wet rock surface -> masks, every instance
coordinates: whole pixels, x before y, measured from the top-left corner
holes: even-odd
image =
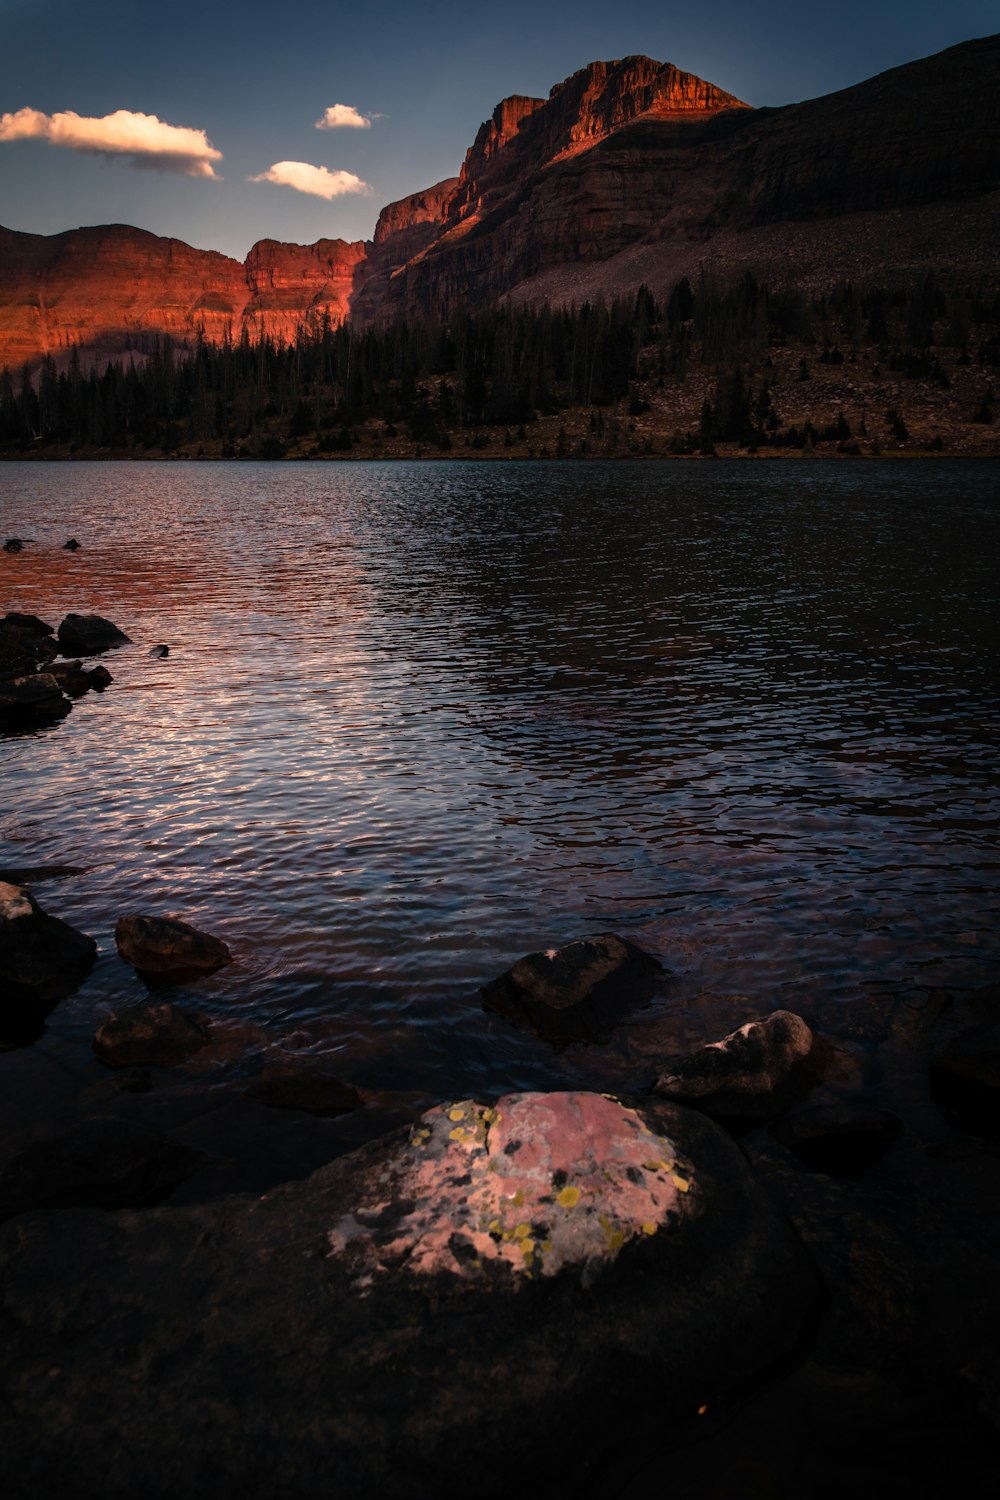
[[[990,1134],[1000,1134],[1000,1019],[985,1021],[960,1032],[930,1061],[930,1078],[936,1099],[963,1124]]]
[[[282,1062],[268,1064],[246,1090],[247,1096],[273,1108],[297,1110],[320,1116],[336,1116],[348,1113],[362,1106],[363,1097],[320,1063]]]
[[[68,1131],[34,1142],[9,1162],[0,1175],[0,1221],[34,1210],[90,1206],[109,1209],[150,1205],[164,1200],[177,1184],[196,1171],[203,1158],[200,1153],[175,1141],[150,1125],[110,1117],[98,1117],[84,1121]]]
[[[70,712],[72,706],[56,677],[48,673],[37,672],[27,676],[16,677],[0,682],[0,732],[28,731],[57,722]]]
[[[0,622],[0,629],[7,626],[24,629],[43,636],[52,636],[55,630],[39,617],[33,614],[14,611],[9,611]]]
[[[85,615],[70,612],[60,624],[57,632],[60,648],[68,655],[89,656],[130,643],[131,638],[109,620],[98,615]]]
[[[824,1077],[832,1050],[801,1017],[786,1011],[777,1011],[766,1017],[750,1021],[718,1042],[713,1042],[687,1057],[673,1059],[655,1083],[657,1094],[703,1110],[714,1118],[737,1124],[770,1119],[804,1096]]]
[[[127,1068],[150,1066],[173,1066],[184,1062],[209,1044],[208,1027],[197,1013],[166,1002],[158,1004],[139,1004],[116,1011],[99,1026],[93,1041],[93,1051],[99,1059],[112,1067]]]
[[[837,1176],[858,1177],[879,1159],[899,1136],[903,1128],[901,1120],[894,1114],[862,1101],[847,1101],[836,1098],[818,1099],[814,1098],[769,1126],[770,1134],[811,1168]]]
[[[0,1041],[18,1044],[33,1040],[42,1030],[46,1014],[78,988],[94,963],[97,950],[94,939],[44,911],[25,887],[0,882]]]
[[[6,1336],[0,1363],[11,1405],[0,1416],[0,1468],[14,1496],[58,1489],[77,1495],[122,1495],[135,1488],[177,1494],[316,1495],[334,1474],[343,1493],[419,1497],[475,1482],[483,1497],[506,1495],[525,1475],[562,1493],[585,1478],[605,1488],[621,1477],[623,1460],[696,1435],[705,1404],[725,1400],[788,1358],[811,1325],[821,1301],[816,1275],[795,1236],[757,1187],[739,1152],[709,1120],[664,1106],[650,1117],[595,1095],[511,1095],[488,1107],[471,1100],[432,1111],[414,1131],[396,1134],[260,1199],[111,1214],[71,1211],[22,1216],[0,1234]],[[528,1255],[516,1213],[529,1222],[547,1214],[554,1249]],[[521,1167],[507,1145],[536,1138],[544,1114],[548,1140]],[[470,1221],[452,1224],[464,1176],[472,1177]],[[495,1161],[522,1204],[495,1195]],[[457,1108],[468,1110],[463,1138],[453,1138]],[[499,1206],[500,1233],[477,1222]]]
[[[630,941],[613,933],[525,956],[480,992],[485,1007],[557,1044],[597,1037],[626,1013],[650,998],[663,971],[659,961]]]
[[[122,917],[116,924],[115,939],[119,954],[125,962],[131,964],[145,977],[154,982],[174,983],[212,973],[231,962],[230,950],[224,942],[177,919],[138,914]]]

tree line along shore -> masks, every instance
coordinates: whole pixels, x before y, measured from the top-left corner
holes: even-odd
[[[748,273],[732,283],[683,279],[661,300],[643,286],[635,295],[559,309],[503,306],[460,313],[446,324],[430,319],[361,330],[317,318],[289,344],[245,328],[238,339],[180,345],[166,336],[135,335],[123,355],[102,364],[81,349],[0,375],[0,457],[165,457],[242,459],[539,458],[996,454],[1000,399],[1000,291],[991,287],[953,287],[929,269],[905,284],[845,284],[812,296],[791,284],[773,286]]]

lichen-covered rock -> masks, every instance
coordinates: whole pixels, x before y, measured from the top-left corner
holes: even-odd
[[[98,615],[85,615],[69,613],[60,624],[57,633],[60,646],[67,655],[89,656],[129,643],[131,638],[109,620]]]
[[[92,966],[97,951],[95,940],[42,910],[30,892],[19,886],[0,881],[0,1041],[17,1042],[31,1041],[42,1031],[46,1014],[78,988]]]
[[[480,991],[485,1007],[557,1044],[596,1037],[628,1011],[649,998],[663,971],[659,961],[630,941],[612,933],[575,942],[563,948],[529,954]]]
[[[815,1034],[801,1017],[786,1011],[777,1011],[766,1017],[752,1020],[719,1041],[710,1044],[685,1057],[672,1059],[656,1081],[655,1090],[660,1096],[700,1109],[721,1121],[737,1123],[769,1120],[802,1098],[823,1078],[832,1052],[829,1045]]]
[[[179,1182],[192,1174],[204,1159],[200,1153],[141,1122],[98,1116],[81,1122],[67,1131],[31,1143],[0,1171],[0,1222],[30,1210],[92,1206],[106,1209],[147,1206],[164,1200]]]
[[[141,1004],[124,1008],[113,1013],[99,1026],[93,1041],[93,1050],[100,1060],[113,1067],[130,1068],[152,1065],[171,1066],[182,1063],[209,1044],[208,1029],[196,1013],[166,1002],[158,1004]]]
[[[297,1110],[320,1116],[336,1116],[348,1113],[362,1106],[364,1101],[361,1095],[322,1066],[311,1062],[288,1061],[268,1064],[246,1090],[247,1096],[271,1107]]]
[[[175,983],[214,972],[231,961],[231,952],[224,942],[177,919],[138,914],[122,917],[116,924],[115,939],[118,952],[124,961],[133,965],[144,977],[165,983]]]
[[[786,1220],[776,1215],[736,1147],[709,1120],[664,1106],[647,1115],[594,1095],[512,1095],[490,1106],[470,1100],[432,1111],[416,1129],[395,1134],[262,1197],[105,1215],[55,1212],[15,1220],[0,1235],[5,1321],[0,1382],[25,1396],[0,1411],[0,1472],[36,1493],[208,1495],[224,1475],[227,1493],[300,1500],[326,1493],[409,1500],[468,1490],[492,1500],[524,1488],[555,1494],[616,1492],[623,1464],[693,1441],[706,1406],[733,1400],[789,1357],[818,1306],[818,1278]]]

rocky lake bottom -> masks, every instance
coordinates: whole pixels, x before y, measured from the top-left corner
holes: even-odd
[[[0,1186],[5,1493],[313,1495],[330,1467],[347,1493],[418,1497],[455,1483],[499,1496],[520,1478],[567,1493],[587,1480],[624,1497],[669,1469],[677,1495],[881,1494],[904,1477],[915,1494],[990,1478],[1000,1424],[998,638],[999,464],[967,461],[893,467],[560,465],[5,465],[0,472],[0,596],[0,742],[5,792],[0,820]]]

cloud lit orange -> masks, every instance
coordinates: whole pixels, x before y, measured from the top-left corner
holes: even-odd
[[[222,153],[211,145],[204,130],[174,126],[161,121],[154,115],[119,110],[102,117],[86,117],[70,111],[48,114],[29,108],[0,116],[0,143],[42,138],[52,145],[88,153],[127,157],[135,165],[180,172],[186,175],[215,178],[213,163],[222,160]]]

